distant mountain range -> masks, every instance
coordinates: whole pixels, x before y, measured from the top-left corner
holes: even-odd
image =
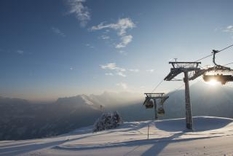
[[[45,104],[33,104],[23,99],[16,99],[0,97],[0,140],[11,140],[37,138],[52,136],[62,134],[83,126],[93,125],[96,120],[101,114],[103,112],[107,112],[118,111],[124,120],[129,121],[147,120],[154,119],[154,109],[146,109],[142,104],[144,101],[144,95],[125,92],[121,93],[105,92],[100,95],[79,95],[72,97],[59,98],[56,102]],[[191,103],[192,105],[193,115],[206,115],[228,117],[233,118],[233,88],[229,87],[230,85],[212,87],[204,83],[199,82],[190,87]],[[165,115],[159,117],[159,119],[183,117],[185,116],[185,103],[184,90],[179,90],[166,94],[170,96],[168,100],[164,103]]]
[[[91,105],[86,103],[82,96],[75,97],[67,98],[62,98],[58,99],[55,103],[45,104],[32,104],[24,100],[18,99],[0,98],[0,140],[11,140],[36,138],[52,136],[62,134],[83,126],[91,125],[100,115],[101,111]]]

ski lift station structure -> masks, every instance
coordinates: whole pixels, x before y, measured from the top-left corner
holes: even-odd
[[[224,50],[233,46],[233,44],[219,51],[215,50],[212,51],[212,55],[211,55],[206,56],[208,57],[213,55],[213,60],[214,66],[206,69],[202,69],[198,66],[202,63],[200,62],[178,62],[176,61],[168,63],[172,65],[172,69],[171,67],[170,72],[164,79],[166,81],[171,81],[178,75],[184,72],[184,76],[183,80],[185,85],[185,106],[186,124],[186,128],[189,130],[193,130],[192,108],[191,105],[190,101],[190,97],[189,80],[193,80],[202,75],[204,81],[210,81],[213,79],[217,81],[221,82],[221,84],[225,84],[229,82],[233,81],[232,69],[228,67],[223,66],[216,63],[215,58],[216,58],[216,54]],[[159,114],[160,113],[164,114],[165,112],[163,108],[163,103],[170,97],[163,95],[166,93],[145,93],[146,97],[145,98],[144,104],[146,108],[153,108],[154,106],[155,112],[155,119],[157,119],[158,118],[157,113]],[[158,110],[157,111],[156,102],[157,99],[160,99],[160,106]],[[220,72],[225,72],[228,74],[223,74]]]

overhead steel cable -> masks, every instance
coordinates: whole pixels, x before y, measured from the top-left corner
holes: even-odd
[[[223,51],[231,47],[233,47],[233,44],[230,45],[218,51],[218,53]]]
[[[178,87],[174,90],[169,92],[170,93],[169,96],[173,95],[175,92],[179,90],[183,87],[184,87],[185,84],[182,84],[182,85]]]
[[[228,63],[223,65],[226,66],[232,64],[233,64],[233,62]]]
[[[230,45],[220,50],[216,50],[217,52],[216,53],[222,52],[223,51],[229,48],[233,47],[233,44]],[[210,54],[195,61],[196,62],[200,61],[209,57],[213,55],[213,54],[214,53]]]
[[[193,62],[198,62],[209,57],[213,55],[214,54],[210,54],[206,56],[199,59]]]
[[[160,81],[152,91],[152,93],[162,84],[164,80]]]

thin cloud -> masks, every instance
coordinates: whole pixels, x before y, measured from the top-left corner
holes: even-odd
[[[117,76],[118,75],[122,77],[126,77],[126,75],[122,72],[117,72]]]
[[[119,50],[118,52],[123,55],[128,55],[126,54],[128,53],[123,50]]]
[[[117,23],[109,23],[111,24],[100,23],[99,25],[91,27],[91,31],[95,31],[105,29],[112,29],[118,32],[117,33],[117,34],[120,38],[120,43],[116,44],[115,48],[120,49],[118,48],[123,48],[125,47],[132,41],[133,37],[132,35],[127,35],[127,31],[128,29],[132,29],[136,26],[133,21],[129,18],[121,18],[123,19],[119,19]]]
[[[114,63],[109,63],[105,65],[100,65],[102,69],[107,69],[114,70],[116,68],[116,64]]]
[[[127,88],[128,90],[128,85],[126,83],[120,82],[121,83],[117,83],[116,85],[121,87],[126,90]]]
[[[131,29],[135,27],[135,25],[132,21],[131,19],[127,18],[122,18],[124,19],[119,19],[117,23],[113,23],[109,24],[100,23],[99,25],[91,27],[91,30],[96,31],[94,30],[108,29],[110,28],[118,31],[118,35],[121,36],[125,35],[126,34],[126,30],[129,29]]]
[[[222,31],[227,32],[233,33],[233,26],[231,25],[228,26]]]
[[[105,65],[100,65],[102,69],[106,69],[120,71],[122,72],[127,71],[123,68],[121,68],[117,66],[116,67],[116,63],[109,63]]]
[[[109,63],[105,65],[100,65],[101,68],[105,70],[115,71],[112,73],[113,72],[105,73],[105,75],[110,76],[117,75],[122,77],[126,77],[125,70],[126,72],[126,69],[116,66],[116,63]],[[114,73],[116,74],[113,74]]]
[[[123,77],[127,77],[126,73],[128,72],[132,72],[136,73],[140,72],[140,70],[135,68],[136,69],[130,68],[132,69],[127,69],[117,66],[116,63],[108,63],[104,65],[100,65],[100,67],[104,70],[106,70],[111,71],[104,74],[107,76],[112,76],[117,75]],[[153,69],[149,69],[148,72],[152,72],[154,71]]]
[[[22,55],[26,53],[22,50],[17,50],[16,53]]]
[[[106,35],[102,35],[101,38],[101,39],[106,40],[110,39],[110,37]]]
[[[135,72],[135,73],[139,72],[139,69],[129,69],[130,72]]]
[[[132,40],[133,36],[132,35],[128,35],[126,36],[122,36],[121,38],[121,42],[120,43],[116,45],[116,48],[123,48],[127,46]]]
[[[53,27],[51,28],[54,33],[62,37],[65,37],[66,36],[60,29]]]
[[[85,4],[86,0],[69,0],[68,3],[70,7],[69,14],[74,14],[79,21],[80,21],[80,25],[83,27],[85,27],[90,20],[91,19],[90,10],[89,8],[83,5],[84,2]]]
[[[149,69],[145,71],[152,73],[154,72],[154,69]]]
[[[105,73],[106,76],[113,76],[113,73]]]
[[[85,45],[85,46],[93,49],[96,48],[94,46],[88,43],[86,44]]]

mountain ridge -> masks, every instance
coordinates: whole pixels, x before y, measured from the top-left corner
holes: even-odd
[[[83,126],[93,125],[96,119],[104,112],[118,111],[125,121],[138,121],[154,119],[154,109],[146,109],[143,105],[144,98],[142,94],[131,93],[127,92],[121,93],[104,92],[103,94],[97,95],[92,94],[90,95],[81,94],[76,96],[59,98],[55,102],[47,104],[33,104],[24,99],[10,98],[6,98],[0,97],[0,140],[11,139],[20,139],[39,138],[41,137],[58,135]],[[190,86],[190,96],[193,112],[193,116],[202,115],[219,116],[233,118],[233,88],[226,86],[220,86],[212,87],[199,82]],[[185,103],[184,90],[177,90],[167,94],[170,98],[164,103],[165,115],[163,116],[159,116],[159,119],[178,118],[185,117]]]

